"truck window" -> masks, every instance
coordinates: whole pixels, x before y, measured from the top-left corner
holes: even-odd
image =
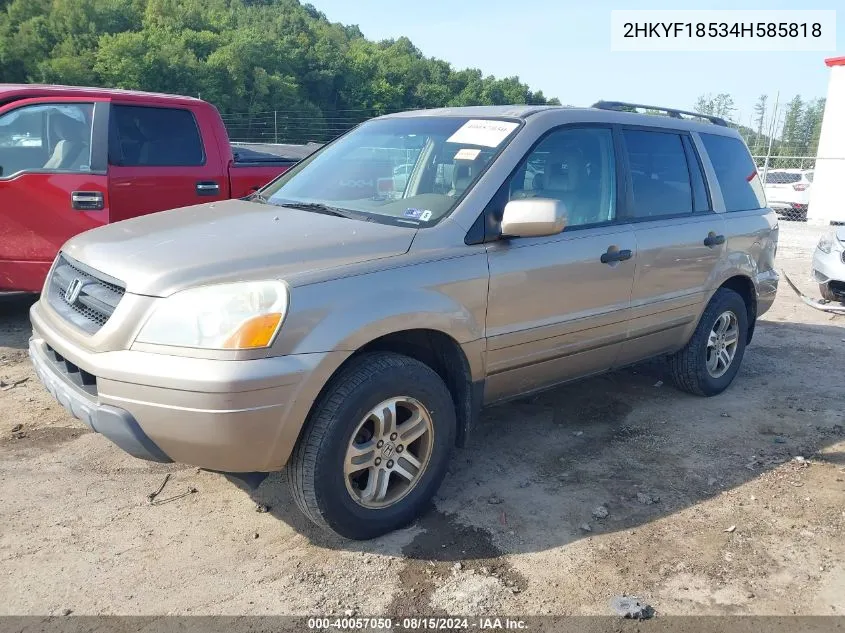
[[[14,109],[0,116],[0,176],[9,177],[22,172],[33,171],[57,171],[75,173],[90,173],[92,136],[93,104],[37,104]]]
[[[714,169],[727,211],[755,210],[765,206],[765,198],[757,169],[744,143],[739,139],[727,136],[704,133],[700,135]]]
[[[627,151],[630,173],[633,203],[631,211],[634,218],[652,218],[682,214],[691,214],[693,210],[693,202],[690,175],[681,136],[674,133],[625,129],[622,133]]]
[[[114,105],[112,109],[110,139],[110,163],[123,166],[198,166],[206,163],[202,142],[197,124],[192,112],[183,109],[136,106]]]

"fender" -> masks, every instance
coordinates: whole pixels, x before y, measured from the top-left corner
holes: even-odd
[[[336,351],[353,352],[379,337],[408,329],[432,329],[448,335],[463,347],[484,339],[488,288],[488,273],[486,253],[480,252],[471,256],[440,260],[292,288],[289,313],[273,348],[273,354],[319,353]],[[483,377],[480,354],[477,359],[469,358],[473,379]]]

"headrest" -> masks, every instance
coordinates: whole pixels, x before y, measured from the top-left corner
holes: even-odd
[[[467,188],[474,177],[471,162],[460,162],[456,161],[452,173],[452,187],[454,191],[461,192]]]
[[[552,149],[547,157],[543,177],[543,188],[548,190],[561,191],[573,191],[580,187],[586,176],[586,161],[582,153],[578,148],[565,146]]]
[[[58,140],[66,140],[79,141],[83,140],[84,128],[83,124],[75,119],[66,115],[60,113],[56,113],[51,116],[50,120],[53,132],[58,138]]]

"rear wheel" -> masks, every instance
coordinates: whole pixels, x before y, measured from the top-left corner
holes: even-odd
[[[358,539],[372,538],[406,525],[420,514],[442,482],[455,436],[455,409],[450,393],[440,377],[428,366],[414,359],[394,353],[372,353],[360,356],[343,369],[317,403],[289,464],[289,481],[294,499],[305,515],[318,525],[347,538]]]
[[[742,297],[734,291],[726,288],[721,288],[715,293],[704,312],[693,335],[686,346],[669,358],[669,366],[674,383],[682,390],[698,395],[711,396],[722,392],[731,384],[739,369],[744,353],[748,328],[747,307]]]

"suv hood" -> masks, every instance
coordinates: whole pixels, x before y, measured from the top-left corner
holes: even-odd
[[[73,258],[125,283],[127,292],[152,296],[166,296],[187,287],[232,281],[267,278],[293,280],[297,274],[338,267],[370,260],[400,255],[408,251],[418,229],[356,220],[240,200],[228,200],[157,213],[108,225],[80,234],[66,243],[62,250]]]

